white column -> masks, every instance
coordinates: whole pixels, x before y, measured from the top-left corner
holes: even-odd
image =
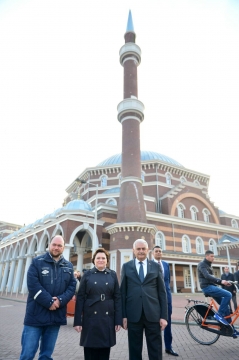
[[[190,271],[191,285],[191,292],[194,293],[195,293],[194,277],[193,273],[192,264],[190,264],[189,267],[190,267]]]
[[[201,291],[200,282],[199,281],[198,272],[196,277],[197,283],[197,291]]]
[[[32,259],[34,255],[28,254],[27,257],[25,269],[24,274],[23,282],[21,292],[25,294],[28,290],[27,285],[27,273],[30,265],[32,261]]]
[[[11,262],[10,271],[8,279],[7,287],[9,292],[12,290],[12,286],[14,274],[15,271],[16,259],[13,259]]]
[[[81,273],[83,268],[83,263],[84,249],[80,249],[79,251],[78,249],[77,256],[78,254],[77,263],[77,271],[78,269]]]
[[[3,269],[3,264],[5,263],[1,262],[0,265],[0,288],[1,286],[1,281],[3,277],[2,273]]]
[[[5,266],[3,278],[0,291],[4,291],[5,289],[8,277],[9,267],[9,261],[10,263],[9,259],[7,262],[6,260]]]
[[[18,260],[16,275],[16,277],[14,283],[13,291],[14,293],[19,292],[20,288],[20,281],[22,277],[22,273],[23,263],[24,261],[23,257],[19,257]]]
[[[74,245],[66,244],[65,245],[63,253],[64,258],[69,261],[70,259],[70,250],[73,246]]]
[[[177,289],[176,276],[175,265],[173,262],[172,266],[173,274],[173,292],[176,293],[177,293]]]
[[[220,275],[224,274],[223,273],[223,268],[224,267],[220,266]]]

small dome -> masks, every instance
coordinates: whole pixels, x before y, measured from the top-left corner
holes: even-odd
[[[168,163],[172,165],[177,165],[175,166],[184,167],[180,163],[173,159],[169,157],[159,153],[151,151],[141,151],[141,161],[158,160]],[[98,166],[102,166],[113,165],[121,164],[122,161],[121,154],[117,154],[112,156],[98,164]]]
[[[76,199],[69,202],[64,208],[64,210],[72,211],[73,210],[79,210],[92,211],[92,209],[90,205],[85,201],[80,199]]]

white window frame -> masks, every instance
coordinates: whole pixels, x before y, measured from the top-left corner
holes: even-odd
[[[231,219],[231,226],[234,228],[238,228],[238,223],[236,219]]]
[[[198,210],[196,206],[194,205],[193,204],[190,208],[191,216],[192,220],[196,220],[195,221],[197,220],[197,216]]]
[[[191,288],[191,280],[190,267],[184,267],[183,270],[184,286],[184,288]]]
[[[117,250],[113,250],[115,251],[111,251],[110,254],[110,269],[114,270],[115,272],[117,268]]]
[[[172,177],[170,173],[168,171],[165,175],[166,180],[166,184],[171,185],[172,183]]]
[[[145,181],[145,172],[143,171],[141,171],[141,179],[144,184]]]
[[[184,234],[182,237],[182,252],[185,253],[191,253],[191,243],[190,239],[188,235]]]
[[[186,209],[184,204],[180,203],[177,205],[178,217],[180,218],[184,218],[185,216],[185,212],[184,214],[185,209]]]
[[[210,239],[209,240],[209,250],[213,251],[214,255],[218,255],[217,246],[216,241],[212,238]]]
[[[211,215],[210,211],[206,208],[205,207],[202,211],[204,219],[204,223],[205,222],[209,223],[210,221],[210,215]]]
[[[101,187],[106,187],[108,182],[108,176],[104,174],[100,177],[101,185]],[[106,185],[105,183],[101,183],[105,180],[106,180]]]
[[[119,248],[119,250],[121,254],[121,266],[125,263],[129,261],[133,259],[133,251],[131,250],[126,249],[120,250]],[[128,258],[128,259],[126,262],[126,258]]]
[[[180,177],[180,182],[183,183],[187,182],[187,179],[183,176]]]
[[[196,250],[197,254],[203,254],[205,253],[204,248],[204,243],[202,238],[201,237],[197,237],[196,240]],[[201,250],[200,248],[201,246]]]
[[[111,197],[106,200],[106,204],[117,206],[117,202],[115,198]],[[110,203],[113,202],[113,204]]]
[[[157,231],[155,235],[155,246],[160,246],[162,250],[166,250],[165,237],[164,233],[160,231]],[[160,239],[159,237],[158,235],[160,235]]]

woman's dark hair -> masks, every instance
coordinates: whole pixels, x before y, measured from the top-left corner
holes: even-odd
[[[94,265],[95,258],[98,253],[104,253],[106,255],[107,263],[109,262],[109,253],[103,248],[98,248],[94,253],[92,258],[92,262]]]

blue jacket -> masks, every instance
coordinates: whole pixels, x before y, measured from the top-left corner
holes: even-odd
[[[24,321],[24,325],[35,326],[58,325],[66,325],[66,306],[75,293],[76,283],[73,273],[73,267],[71,263],[62,257],[58,262],[53,260],[49,253],[47,253],[33,259],[27,274],[27,284],[29,292],[27,302],[26,313]],[[48,310],[54,301],[53,296],[58,297],[61,305],[57,310]]]

